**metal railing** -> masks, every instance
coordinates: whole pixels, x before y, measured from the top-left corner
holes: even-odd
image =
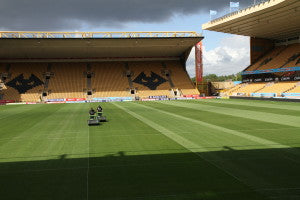
[[[163,37],[198,37],[202,35],[200,33],[194,32],[179,31],[173,32],[163,32],[159,31],[155,32],[47,32],[19,31],[4,31],[0,32],[0,38],[134,38]]]

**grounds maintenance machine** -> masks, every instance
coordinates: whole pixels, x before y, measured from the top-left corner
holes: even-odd
[[[89,117],[88,124],[89,126],[94,125],[100,125],[100,122],[106,122],[107,120],[105,116],[103,116],[103,111],[101,106],[99,105],[97,109],[97,113],[92,107],[89,112]]]
[[[100,125],[100,122],[96,113],[94,114],[90,114],[89,117],[88,124],[89,126],[94,125]]]
[[[106,122],[107,121],[105,116],[103,116],[103,111],[97,111],[97,117],[100,122]]]

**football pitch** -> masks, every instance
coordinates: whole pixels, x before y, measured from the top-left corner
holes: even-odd
[[[206,100],[139,102],[123,102],[101,103],[108,121],[98,126],[87,126],[88,112],[90,107],[97,107],[98,103],[90,104],[69,104],[0,106],[0,199],[79,200],[216,200],[259,200],[264,199],[287,200],[300,199],[300,103],[216,99]]]

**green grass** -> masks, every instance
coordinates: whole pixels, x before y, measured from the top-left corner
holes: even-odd
[[[300,199],[300,104],[296,103],[237,100],[214,100],[145,102],[118,102],[101,104],[109,121],[98,126],[87,127],[88,109],[96,104],[17,105],[17,106],[0,106],[0,199],[8,199],[49,199],[130,200],[251,200],[276,199]]]

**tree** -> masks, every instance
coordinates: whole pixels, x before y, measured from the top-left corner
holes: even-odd
[[[228,75],[224,75],[218,76],[215,74],[210,74],[203,76],[203,81],[206,82],[215,82],[232,81],[242,81],[242,78],[241,73],[237,73],[237,74]],[[195,82],[195,77],[194,77],[190,79],[193,80],[191,81]]]

